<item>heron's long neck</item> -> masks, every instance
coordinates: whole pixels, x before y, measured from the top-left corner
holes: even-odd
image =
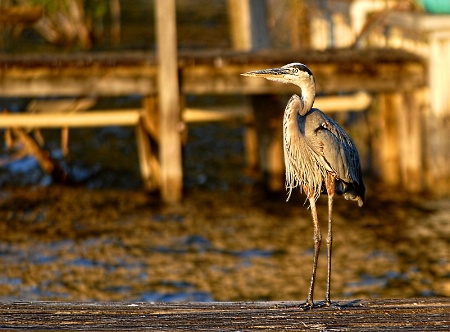
[[[319,197],[324,176],[322,170],[317,171],[318,160],[305,138],[305,132],[306,116],[312,107],[315,97],[315,86],[313,78],[312,80],[304,81],[299,85],[302,90],[301,98],[297,95],[293,95],[289,101],[285,109],[283,126],[284,150],[286,173],[286,188],[288,191],[288,200],[294,187],[299,187],[302,189],[305,185],[314,196],[315,200]]]
[[[302,81],[302,82],[298,84],[302,91],[301,96],[302,105],[299,111],[299,115],[304,116],[312,107],[314,103],[315,97],[315,93],[316,91],[314,78],[311,77],[310,79]]]

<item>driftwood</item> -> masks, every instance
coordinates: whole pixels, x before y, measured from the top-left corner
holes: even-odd
[[[281,331],[285,330],[300,331],[450,331],[450,298],[425,298],[423,299],[408,299],[388,300],[384,299],[343,301],[335,302],[336,307],[321,308],[305,311],[299,309],[299,302],[257,302],[165,303],[68,303],[46,302],[13,302],[0,304],[0,329],[67,330],[93,331],[97,330],[120,331],[126,330],[177,331]]]
[[[40,146],[38,142],[22,128],[9,128],[16,145],[22,145],[22,149],[23,149],[20,153],[24,155],[31,155],[35,157],[43,171],[51,175],[53,180],[58,183],[65,183],[67,179],[67,175],[65,171],[52,159],[50,154],[47,150]]]

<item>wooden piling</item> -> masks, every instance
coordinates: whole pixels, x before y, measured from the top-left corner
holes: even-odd
[[[383,93],[379,95],[379,104],[380,112],[379,119],[380,123],[378,124],[379,132],[375,146],[377,150],[376,163],[375,168],[383,182],[390,186],[398,186],[400,183],[399,154],[399,150],[398,113],[403,109],[402,96],[399,92],[390,92],[388,93]]]
[[[228,0],[228,14],[229,12],[232,43],[234,49],[247,51],[267,48],[270,46],[269,33],[267,26],[267,15],[266,0]]]
[[[432,191],[442,194],[450,191],[450,167],[449,163],[450,157],[450,96],[448,90],[450,83],[450,75],[448,74],[450,70],[450,28],[444,30],[437,29],[428,33],[428,37],[430,45],[429,66],[428,74],[430,93],[430,109],[427,118],[426,128],[427,146],[426,157],[427,163],[426,168],[427,174],[426,179],[428,188]]]
[[[182,196],[182,170],[181,139],[180,134],[181,126],[179,85],[178,78],[178,64],[176,20],[175,0],[156,0],[156,7],[158,68],[158,95],[160,115],[159,128],[159,157],[161,168],[161,191],[162,199],[167,202],[175,202],[180,200]]]
[[[422,132],[424,128],[423,123],[424,93],[424,89],[412,89],[404,92],[402,96],[403,100],[403,108],[398,112],[399,136],[399,157],[400,175],[402,187],[407,191],[413,193],[418,193],[424,189],[424,182],[421,173],[423,166],[423,143],[421,139],[423,136]]]

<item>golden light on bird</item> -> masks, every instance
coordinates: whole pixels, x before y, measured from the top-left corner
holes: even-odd
[[[301,90],[301,96],[294,94],[290,99],[285,109],[283,121],[283,133],[286,185],[289,200],[293,189],[298,188],[305,193],[309,201],[314,227],[314,254],[311,281],[307,299],[303,308],[310,309],[314,307],[313,298],[316,272],[322,237],[317,216],[316,201],[322,193],[326,193],[328,197],[328,231],[326,240],[328,252],[327,285],[325,301],[323,305],[330,306],[332,235],[332,209],[334,194],[342,195],[347,199],[356,201],[360,207],[364,203],[365,187],[363,182],[359,156],[355,143],[346,131],[336,122],[321,111],[313,107],[316,92],[314,76],[307,66],[301,63],[292,63],[281,67],[251,71],[241,75],[251,77],[260,77],[278,82],[296,84]]]

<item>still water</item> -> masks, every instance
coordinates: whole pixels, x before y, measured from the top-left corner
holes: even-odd
[[[192,126],[189,130],[189,140],[184,149],[186,198],[180,204],[169,206],[160,204],[157,198],[141,191],[133,129],[109,128],[94,130],[72,130],[71,135],[71,160],[64,165],[81,185],[68,187],[52,185],[30,157],[1,168],[0,176],[2,187],[0,198],[0,300],[143,301],[197,301],[304,300],[307,294],[312,261],[312,224],[308,207],[303,196],[296,194],[286,203],[284,193],[268,194],[260,188],[257,181],[244,170],[243,129],[238,123]],[[372,297],[450,296],[450,199],[435,199],[420,197],[407,197],[398,192],[381,187],[367,177],[367,200],[363,208],[339,198],[335,200],[332,293],[333,299],[350,299]],[[326,272],[325,242],[320,258],[316,289],[317,301],[324,297]],[[326,198],[320,198],[318,205],[322,234],[326,233]],[[58,156],[58,132],[48,132],[53,153]]]

